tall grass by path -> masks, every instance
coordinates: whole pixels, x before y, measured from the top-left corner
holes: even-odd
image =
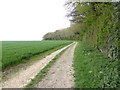
[[[47,51],[51,50],[58,47],[62,47],[61,48],[73,42],[71,41],[3,41],[2,44],[2,68],[3,70],[11,66],[18,64],[31,57],[32,56],[42,53],[46,52]]]
[[[75,79],[75,83],[74,87],[77,88],[115,88],[119,86],[120,84],[120,80],[118,68],[118,64],[119,62],[115,60],[113,60],[107,57],[102,54],[96,49],[87,44],[88,43],[79,42],[77,45],[76,49],[75,47],[74,58],[74,62],[73,66],[75,71],[74,75]]]

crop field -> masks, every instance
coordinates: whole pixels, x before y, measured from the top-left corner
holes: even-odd
[[[20,63],[21,61],[35,55],[45,52],[49,50],[51,50],[58,47],[63,47],[73,42],[71,41],[3,41],[2,44],[2,68],[3,70],[8,67],[13,65],[16,64]]]

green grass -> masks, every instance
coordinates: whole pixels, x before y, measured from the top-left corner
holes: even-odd
[[[25,87],[26,89],[31,88],[35,88],[35,85],[40,82],[45,75],[46,75],[49,70],[49,69],[55,62],[63,53],[67,48],[61,52],[54,57],[49,63],[50,64],[48,64],[36,75],[34,79],[32,79],[30,83],[28,83]]]
[[[2,62],[1,64],[2,60],[2,41],[0,41],[0,72],[2,69]]]
[[[74,88],[115,88],[119,86],[120,80],[118,72],[118,61],[110,59],[111,58],[106,57],[102,54],[96,49],[87,44],[88,43],[79,42],[76,48],[75,47],[74,58],[74,62],[73,66],[75,71],[74,75],[75,79],[75,83]]]
[[[36,55],[40,54],[39,55],[43,53],[56,48],[61,47],[61,48],[73,42],[71,41],[3,41],[2,44],[2,68],[3,70],[10,67],[21,63],[25,61],[29,58],[35,55]]]

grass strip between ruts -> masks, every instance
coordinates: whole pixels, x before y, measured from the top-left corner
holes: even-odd
[[[28,83],[25,87],[25,89],[31,88],[35,88],[35,85],[41,81],[42,79],[47,73],[49,69],[61,55],[66,51],[69,47],[67,48],[66,49],[62,51],[53,58],[41,71],[36,75],[34,79],[32,79],[30,83]]]

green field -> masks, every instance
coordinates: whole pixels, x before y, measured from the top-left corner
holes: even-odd
[[[100,52],[96,49],[92,47],[87,43],[80,42],[75,49],[74,56],[74,61],[73,66],[75,71],[74,75],[75,79],[75,86],[73,87],[78,88],[115,88],[119,86],[120,80],[119,74],[118,67],[119,62],[117,60],[113,60],[105,56]]]
[[[1,64],[2,60],[2,42],[0,40],[0,72],[2,69],[2,62]]]
[[[2,69],[4,70],[6,68],[20,63],[24,60],[30,58],[30,57],[38,54],[43,53],[47,51],[51,50],[58,47],[63,47],[73,42],[71,41],[3,41],[2,44]]]

